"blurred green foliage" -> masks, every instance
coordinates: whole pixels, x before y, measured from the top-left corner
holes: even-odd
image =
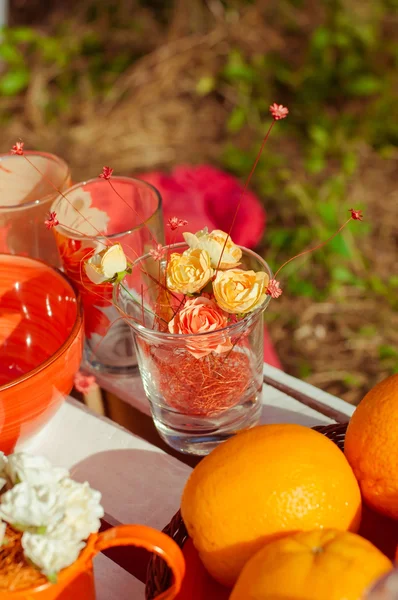
[[[280,3],[280,13],[273,16],[275,27],[289,33],[293,48],[300,51],[271,52],[265,55],[248,57],[238,48],[231,52],[227,63],[219,75],[220,81],[234,90],[237,101],[229,116],[227,127],[232,139],[245,127],[252,127],[257,142],[247,151],[230,141],[224,151],[224,165],[242,177],[248,172],[269,121],[268,110],[270,102],[282,103],[291,109],[288,119],[277,124],[255,175],[255,186],[266,202],[272,222],[267,229],[265,244],[267,257],[273,265],[330,236],[348,216],[346,199],[350,184],[359,170],[358,150],[363,142],[387,158],[398,144],[398,127],[396,94],[398,53],[398,41],[387,30],[396,7],[387,0],[360,5],[339,0],[324,1],[322,23],[316,27],[308,38],[286,7],[301,5],[295,0]],[[354,222],[323,249],[306,260],[304,271],[296,270],[300,260],[287,266],[283,277],[291,294],[307,296],[320,300],[334,292],[337,296],[345,284],[365,288],[394,302],[393,281],[383,281],[369,270],[357,247],[357,239],[370,233],[370,224]],[[294,140],[296,150],[295,161],[290,163],[285,151]],[[272,210],[272,202],[278,202],[278,209]],[[311,269],[312,275],[309,280],[304,277]],[[355,208],[365,208],[360,202]]]
[[[278,50],[258,54],[236,44],[218,72],[198,77],[196,92],[201,98],[213,93],[228,98],[229,114],[226,124],[226,141],[222,158],[223,165],[243,179],[249,171],[261,140],[269,125],[269,104],[275,101],[290,106],[289,118],[277,124],[255,174],[253,185],[266,203],[269,220],[264,246],[269,261],[274,267],[305,248],[329,237],[348,216],[346,198],[359,166],[358,150],[364,142],[385,157],[398,145],[398,125],[395,90],[398,61],[397,37],[390,31],[397,5],[396,0],[380,0],[364,3],[347,0],[325,0],[319,3],[312,23],[303,22],[300,16],[309,12],[303,0],[279,0],[264,16],[267,26],[282,34],[283,43]],[[116,78],[145,53],[145,44],[125,43],[127,35],[145,38],[144,26],[138,15],[123,12],[121,3],[107,0],[90,4],[83,30],[75,33],[72,19],[60,22],[51,35],[37,28],[19,27],[4,30],[0,43],[0,95],[6,97],[19,96],[32,84],[32,65],[41,64],[46,81],[40,107],[47,123],[53,121],[69,109],[72,100],[78,93],[83,97],[111,97]],[[367,289],[387,299],[396,298],[397,278],[385,281],[370,271],[357,246],[358,239],[369,234],[370,224],[353,222],[324,248],[310,257],[287,265],[284,276],[290,293],[320,300],[332,293],[338,299],[344,285]],[[143,3],[158,12],[159,28],[164,27],[171,3]],[[226,15],[238,11],[250,1],[222,2]],[[248,131],[250,143],[241,144],[241,135]],[[366,208],[359,203],[355,209]]]

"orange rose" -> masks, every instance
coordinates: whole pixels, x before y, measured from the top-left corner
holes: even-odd
[[[169,331],[174,334],[186,334],[191,335],[208,333],[211,335],[198,335],[196,339],[188,343],[187,348],[195,358],[201,358],[209,354],[213,351],[218,354],[229,351],[232,347],[231,339],[223,333],[217,334],[216,331],[224,328],[228,325],[228,316],[217,305],[214,301],[203,296],[196,298],[187,300],[184,306],[174,317],[169,323]]]

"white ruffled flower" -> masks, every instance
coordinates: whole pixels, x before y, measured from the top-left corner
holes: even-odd
[[[26,482],[35,486],[56,483],[70,475],[67,469],[53,467],[49,461],[45,457],[39,456],[33,456],[22,452],[20,453],[15,453],[9,456],[5,469],[13,484],[17,484],[21,482]]]
[[[1,450],[0,453],[0,476],[4,476],[5,471],[8,461],[7,457]]]
[[[31,561],[42,573],[49,577],[55,574],[74,563],[77,559],[81,551],[85,546],[85,543],[68,540],[61,538],[57,539],[46,535],[41,535],[25,532],[22,537],[22,546],[24,551],[25,557]]]
[[[59,484],[35,486],[31,486],[28,482],[23,482],[16,485],[1,496],[0,511],[0,518],[17,528],[21,529],[46,527],[58,523],[63,517],[65,513],[65,494]]]
[[[79,483],[70,479],[62,480],[61,485],[63,492],[66,496],[65,503],[65,515],[63,521],[54,527],[49,533],[58,537],[60,535],[68,535],[69,539],[82,540],[88,539],[89,535],[98,531],[101,525],[100,520],[104,515],[104,510],[100,503],[101,501],[101,493],[90,488],[88,482],[83,483]]]
[[[212,268],[225,269],[233,268],[238,266],[242,256],[242,252],[239,246],[235,245],[229,235],[221,230],[214,230],[209,233],[207,227],[195,234],[188,232],[183,233],[184,240],[191,249],[201,249],[206,251],[210,257]]]
[[[84,264],[84,268],[87,276],[94,284],[101,284],[112,279],[119,273],[124,272],[127,268],[127,260],[122,247],[119,243],[117,243],[105,249],[89,258]]]

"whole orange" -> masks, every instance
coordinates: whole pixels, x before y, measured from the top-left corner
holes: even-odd
[[[189,534],[206,568],[214,578],[224,585],[233,586],[246,561],[267,542],[275,538],[294,532],[324,527],[356,530],[359,526],[361,503],[359,487],[350,467],[343,454],[335,444],[318,432],[299,425],[281,424],[260,426],[239,434],[220,445],[199,463],[192,473],[185,487],[181,505],[182,515]]]
[[[398,519],[398,373],[379,383],[365,396],[356,409],[349,423],[345,441],[345,454],[358,480],[364,499],[370,506],[388,516]]]
[[[379,577],[392,569],[392,562],[369,542],[356,534],[334,530],[316,530],[308,532],[303,532],[277,540],[268,544],[251,558],[244,567],[229,600],[273,600],[277,598],[293,600],[358,600],[369,586]]]

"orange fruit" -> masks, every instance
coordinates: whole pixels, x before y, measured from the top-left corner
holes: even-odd
[[[361,503],[359,487],[350,467],[343,454],[335,444],[318,432],[299,425],[282,424],[260,426],[238,434],[219,446],[199,463],[192,473],[184,489],[181,506],[182,515],[189,534],[207,570],[220,583],[232,587],[245,563],[265,543],[275,538],[294,532],[324,527],[356,530],[359,526]]]
[[[369,542],[356,534],[335,530],[315,530],[308,532],[303,532],[277,540],[268,544],[251,558],[245,566],[230,596],[230,600],[273,600],[279,599],[300,600],[359,600],[370,584],[393,568],[391,561]]]
[[[358,480],[364,500],[376,510],[398,520],[398,373],[379,383],[365,396],[356,409],[349,423],[345,441],[345,454]]]

